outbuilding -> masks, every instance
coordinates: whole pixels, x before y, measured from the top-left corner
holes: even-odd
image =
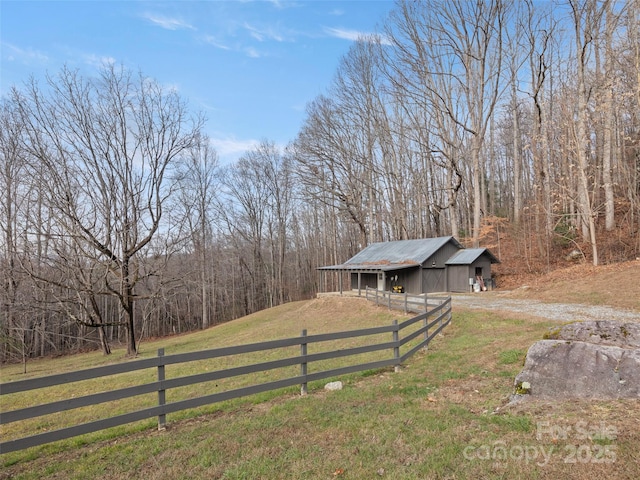
[[[472,287],[478,290],[485,290],[493,287],[493,277],[491,271],[491,264],[501,263],[487,248],[474,248],[472,249],[464,249],[457,252],[446,262],[448,289],[449,292],[467,292]]]
[[[466,249],[452,236],[434,238],[373,243],[344,263],[339,265],[319,267],[322,276],[331,271],[342,273],[349,272],[350,289],[360,292],[368,287],[379,290],[404,292],[418,294],[433,292],[468,292],[476,282],[481,290],[493,285],[491,265],[500,262],[487,248]],[[339,291],[343,292],[342,275],[339,275]]]

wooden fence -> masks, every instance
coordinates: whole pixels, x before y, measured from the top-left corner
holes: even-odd
[[[378,305],[386,306],[391,309],[402,310],[406,313],[411,312],[418,313],[423,312],[427,312],[429,308],[428,300],[426,294],[421,295],[405,293],[398,293],[387,291],[378,290],[370,287],[366,287],[365,294],[365,298],[370,301],[374,302]],[[450,297],[434,297],[430,296],[429,301],[433,305],[438,305]]]
[[[393,366],[397,369],[403,362],[429,343],[451,321],[451,297],[447,297],[433,309],[400,323],[394,321],[392,325],[324,334],[308,335],[305,329],[299,337],[172,355],[164,355],[164,349],[159,349],[156,357],[49,376],[0,384],[0,397],[93,379],[149,369],[156,369],[156,381],[149,383],[80,396],[0,413],[0,426],[79,408],[157,392],[157,402],[155,406],[29,436],[7,440],[0,444],[0,454],[7,453],[146,419],[157,416],[159,429],[165,428],[167,414],[299,384],[302,394],[307,393],[307,383],[351,373]],[[300,375],[167,403],[166,392],[171,389],[281,368],[296,365]],[[276,360],[168,379],[166,379],[166,366],[209,359],[220,358],[299,346],[300,355]],[[308,353],[310,345],[338,340],[379,335],[391,335],[389,341],[314,353]],[[385,351],[390,354],[376,360],[346,365],[322,371],[310,372],[310,366],[315,362]],[[406,346],[410,342],[417,339],[416,345]]]

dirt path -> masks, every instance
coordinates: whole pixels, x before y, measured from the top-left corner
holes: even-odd
[[[514,312],[561,322],[593,320],[612,320],[640,322],[640,312],[613,308],[608,306],[597,306],[581,304],[546,303],[535,300],[526,300],[507,298],[496,292],[485,292],[472,295],[452,294],[453,308],[496,310]]]

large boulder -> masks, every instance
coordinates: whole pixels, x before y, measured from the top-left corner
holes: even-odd
[[[515,380],[515,393],[511,400],[521,400],[527,398],[566,399],[608,399],[631,398],[640,399],[640,323],[608,321],[590,321],[570,324],[554,329],[547,334],[544,339],[531,346],[526,357],[524,368]]]

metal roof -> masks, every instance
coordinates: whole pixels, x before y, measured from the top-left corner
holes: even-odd
[[[414,267],[422,264],[450,241],[458,248],[464,248],[453,236],[426,239],[407,240],[373,243],[367,247],[343,264],[319,268],[325,270],[381,270],[386,271]]]
[[[419,265],[414,263],[392,264],[393,263],[385,264],[346,264],[329,266],[319,267],[318,270],[337,270],[360,271],[392,271],[415,267]]]
[[[469,265],[471,264],[484,254],[486,254],[489,258],[491,263],[500,263],[498,259],[486,248],[473,248],[471,249],[464,249],[457,252],[450,258],[444,263],[447,265]]]

